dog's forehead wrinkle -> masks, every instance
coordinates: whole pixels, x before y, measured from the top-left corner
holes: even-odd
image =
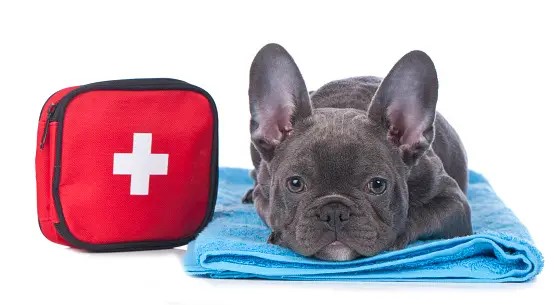
[[[318,178],[327,184],[329,189],[334,185],[345,184],[345,181],[352,181],[356,171],[356,166],[358,163],[358,155],[354,145],[343,142],[335,142],[325,140],[315,142],[311,149]]]
[[[320,179],[346,184],[356,184],[366,178],[368,174],[379,172],[386,172],[385,163],[390,162],[389,151],[384,142],[386,136],[380,134],[376,124],[372,123],[365,111],[354,109],[319,108],[315,110],[312,116],[296,125],[289,145],[285,145],[278,153],[284,155],[280,159],[284,160],[283,164],[278,164],[283,168],[306,175],[314,176]]]
[[[320,108],[315,111],[309,122],[305,127],[308,128],[308,132],[315,138],[329,138],[336,137],[340,140],[346,140],[350,138],[356,138],[362,131],[365,131],[370,123],[365,112],[360,110],[353,109]],[[359,127],[361,130],[355,130]]]

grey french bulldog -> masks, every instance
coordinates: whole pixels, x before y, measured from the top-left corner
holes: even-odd
[[[249,91],[250,109],[251,156],[255,168],[251,173],[256,185],[243,198],[243,202],[254,202],[258,214],[272,230],[268,242],[289,248],[302,255],[327,260],[344,261],[404,247],[415,240],[438,238],[450,238],[472,234],[470,210],[465,194],[467,187],[467,160],[465,150],[457,133],[436,109],[438,94],[438,80],[434,64],[428,55],[421,51],[413,51],[403,56],[383,79],[375,77],[358,77],[333,81],[312,92],[308,91],[299,69],[287,51],[279,44],[268,44],[258,52],[251,66]]]

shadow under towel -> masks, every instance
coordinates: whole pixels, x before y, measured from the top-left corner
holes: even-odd
[[[450,239],[416,242],[401,250],[384,252],[375,256],[344,262],[329,262],[301,256],[288,249],[266,243],[271,230],[259,219],[253,205],[241,204],[241,197],[253,185],[247,169],[220,168],[218,198],[213,220],[188,247],[185,259],[185,268],[188,273],[197,276],[216,278],[254,278],[287,280],[336,281],[430,281],[453,282],[523,282],[534,278],[543,268],[543,257],[534,244],[527,229],[504,204],[481,174],[470,171],[468,197],[471,206],[474,235]]]

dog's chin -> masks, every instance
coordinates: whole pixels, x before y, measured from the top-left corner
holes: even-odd
[[[361,256],[360,254],[343,243],[339,241],[335,241],[324,247],[313,255],[318,259],[331,261],[347,261],[355,259]]]

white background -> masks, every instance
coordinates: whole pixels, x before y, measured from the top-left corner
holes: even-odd
[[[0,304],[16,304],[29,301],[33,304],[258,304],[312,303],[316,304],[399,303],[462,304],[548,302],[558,286],[558,188],[559,132],[558,123],[559,45],[559,9],[550,2],[493,2],[489,1],[404,3],[393,1],[340,1],[304,4],[300,1],[280,1],[270,4],[235,1],[111,1],[107,2],[3,1],[0,5],[0,189],[1,193]],[[425,50],[436,64],[440,81],[439,109],[460,133],[468,151],[471,168],[482,172],[488,177],[498,193],[529,228],[546,259],[545,270],[534,282],[522,284],[496,284],[308,283],[195,279],[184,273],[181,264],[184,248],[167,251],[111,254],[87,254],[50,243],[41,234],[36,221],[34,155],[39,110],[49,94],[64,87],[111,79],[145,77],[172,77],[182,79],[205,88],[216,100],[220,116],[220,165],[250,167],[247,94],[249,65],[257,50],[269,41],[283,44],[297,61],[310,90],[330,80],[359,75],[385,75],[400,56],[413,49]]]

